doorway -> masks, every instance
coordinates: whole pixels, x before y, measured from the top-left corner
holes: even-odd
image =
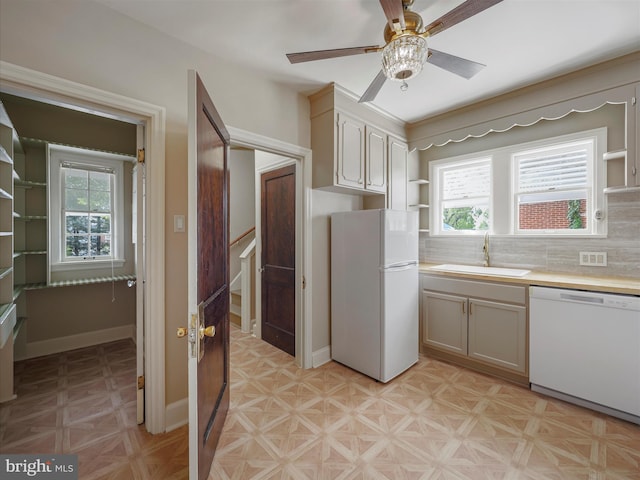
[[[0,77],[3,93],[134,124],[144,128],[144,137],[141,142],[146,160],[146,174],[144,184],[145,200],[144,231],[147,241],[143,243],[145,264],[137,270],[139,288],[144,287],[143,309],[143,317],[136,320],[137,329],[144,332],[144,342],[137,341],[137,363],[142,365],[141,358],[145,359],[144,385],[147,393],[144,397],[145,411],[145,426],[150,433],[159,433],[165,431],[164,349],[164,328],[153,328],[152,319],[164,319],[164,207],[164,160],[165,116],[163,108],[47,75],[3,62]],[[143,338],[138,334],[137,339]]]
[[[232,147],[243,148],[255,151],[256,158],[256,216],[256,239],[261,238],[260,214],[260,197],[257,193],[261,190],[260,175],[265,172],[288,165],[295,165],[296,170],[295,181],[295,253],[295,363],[302,368],[311,368],[313,364],[312,355],[312,302],[309,281],[312,275],[311,195],[312,157],[309,149],[286,143],[232,127],[227,127],[230,134]],[[257,318],[254,334],[262,339],[262,318]],[[260,282],[256,283],[256,301],[260,302],[262,295]],[[256,258],[261,258],[260,243],[256,244]],[[261,317],[261,308],[256,304],[256,316]]]

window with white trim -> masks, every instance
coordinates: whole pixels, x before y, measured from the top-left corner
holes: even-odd
[[[450,234],[463,234],[479,231],[484,232],[490,230],[491,214],[491,157],[443,163],[437,166],[437,193],[438,199],[436,203],[434,231]]]
[[[123,232],[124,228],[123,174],[123,162],[132,160],[126,156],[77,148],[49,145],[49,172],[50,240],[51,245],[50,258],[52,271],[93,269],[117,265],[122,266],[124,262]]]
[[[606,150],[607,128],[597,129],[499,148],[478,153],[429,161],[430,195],[430,235],[485,234],[532,236],[606,236],[606,198],[603,192],[606,185],[606,170],[602,158]]]
[[[593,223],[588,217],[587,212],[592,211],[593,197],[593,189],[594,137],[574,142],[569,142],[515,153],[511,158],[514,172],[515,216],[514,223],[516,233],[573,233],[574,230],[589,233],[592,229]]]

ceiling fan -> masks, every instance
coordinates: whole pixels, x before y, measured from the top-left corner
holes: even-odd
[[[360,103],[373,101],[387,79],[402,82],[401,89],[406,90],[407,86],[406,81],[420,73],[425,62],[429,63],[468,79],[480,71],[485,65],[436,50],[427,47],[426,37],[431,37],[469,18],[502,1],[503,0],[467,0],[425,27],[421,16],[410,9],[415,0],[379,0],[388,21],[384,30],[385,46],[375,46],[377,45],[293,53],[286,54],[291,64],[367,53],[382,52],[382,68],[359,100]]]

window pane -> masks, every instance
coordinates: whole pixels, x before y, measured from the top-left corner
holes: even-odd
[[[487,205],[477,205],[473,206],[449,207],[443,208],[443,218],[442,231],[487,231],[489,228],[489,209]]]
[[[90,172],[90,181],[89,186],[91,191],[110,191],[110,180],[111,174],[106,173],[94,172]]]
[[[517,205],[517,229],[521,231],[543,231],[549,233],[557,232],[562,233],[568,230],[577,230],[586,231],[593,226],[588,225],[586,212],[590,207],[590,187],[593,150],[593,140],[565,143],[527,152],[516,153],[513,157],[517,171],[516,195]]]
[[[109,256],[111,253],[111,235],[91,235],[91,256]]]
[[[66,232],[74,234],[84,233],[84,234],[88,233],[89,223],[87,215],[81,215],[70,213],[66,213]]]
[[[86,190],[88,186],[88,172],[83,170],[74,169],[68,168],[63,168],[64,176],[65,188],[76,189],[82,189]]]
[[[70,235],[66,237],[66,257],[84,257],[88,255],[88,237],[81,235]]]
[[[97,191],[91,190],[90,195],[90,211],[95,212],[111,212],[111,199],[109,191]]]
[[[91,233],[95,234],[98,233],[111,233],[111,219],[109,214],[97,215],[91,214]]]
[[[563,192],[565,195],[551,195],[547,194],[531,195],[521,195],[519,199],[518,212],[518,229],[523,230],[584,230],[588,228],[586,210],[587,204],[585,192]]]
[[[88,194],[87,190],[71,189],[65,189],[65,210],[84,211],[88,211]]]

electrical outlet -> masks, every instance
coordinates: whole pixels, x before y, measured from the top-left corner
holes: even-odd
[[[607,252],[579,252],[579,264],[586,266],[607,266]]]

